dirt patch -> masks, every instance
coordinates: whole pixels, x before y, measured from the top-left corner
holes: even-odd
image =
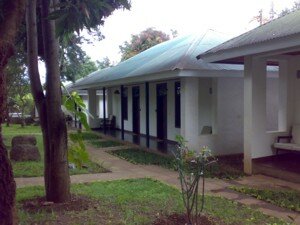
[[[87,210],[91,208],[97,208],[97,206],[98,202],[84,196],[75,195],[71,195],[71,200],[65,203],[59,203],[47,202],[45,198],[46,197],[41,197],[24,201],[22,202],[23,208],[26,212],[27,211],[31,213],[34,213],[42,211],[48,212],[77,211],[82,211]]]
[[[186,215],[184,214],[179,214],[175,213],[167,216],[162,216],[155,220],[153,224],[154,225],[188,225],[188,221]],[[199,215],[197,218],[197,224],[195,221],[194,224],[209,225],[221,225],[225,224],[212,218],[208,216],[203,214],[204,215]]]

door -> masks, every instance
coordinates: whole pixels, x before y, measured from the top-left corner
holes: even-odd
[[[167,139],[167,83],[156,84],[157,107],[157,111],[156,109],[157,115],[157,138],[160,139]]]
[[[133,133],[139,134],[140,132],[140,93],[139,86],[136,86],[132,87],[132,117]]]

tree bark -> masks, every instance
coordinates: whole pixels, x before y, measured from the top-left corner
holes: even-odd
[[[7,151],[3,142],[2,133],[2,129],[1,125],[4,121],[4,110],[6,103],[6,95],[5,91],[6,89],[5,78],[3,72],[3,68],[0,68],[0,126],[0,194],[0,225],[6,225],[17,224],[17,220],[15,206],[15,202],[16,186],[13,175],[12,168],[10,161],[8,157]]]
[[[12,167],[9,160],[5,146],[3,142],[2,132],[2,128],[1,126],[4,121],[6,104],[7,100],[6,91],[6,85],[4,71],[9,59],[13,54],[14,40],[23,14],[25,2],[24,0],[17,0],[13,1],[3,1],[1,5],[4,19],[1,20],[0,27],[0,96],[0,219],[0,225],[12,225],[17,224],[17,219],[15,203],[16,185],[13,176]]]
[[[32,91],[37,108],[39,113],[43,135],[45,154],[45,169],[44,174],[45,178],[46,200],[56,202],[67,202],[70,198],[70,180],[68,167],[67,148],[67,130],[64,115],[61,109],[61,95],[60,78],[58,58],[58,41],[55,36],[55,22],[47,19],[50,12],[52,1],[48,0],[41,0],[41,11],[42,31],[45,61],[47,74],[46,75],[46,95],[44,95],[39,76],[37,58],[38,54],[36,16],[36,0],[27,0],[27,35],[28,65]]]

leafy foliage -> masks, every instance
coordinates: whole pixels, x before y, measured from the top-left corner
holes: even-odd
[[[26,56],[22,48],[20,46],[15,55],[10,59],[8,64],[5,70],[7,85],[8,96],[7,100],[10,113],[11,112],[16,112],[20,113],[23,120],[25,114],[31,114],[33,110],[34,106],[33,98],[31,94],[30,81],[27,73],[26,62]]]
[[[294,3],[292,7],[290,8],[286,8],[281,11],[278,15],[278,17],[281,17],[286,15],[296,10],[300,9],[300,1],[298,0],[296,1],[294,1]]]
[[[98,27],[104,24],[104,19],[110,15],[116,9],[130,9],[130,4],[128,0],[101,0],[103,1],[95,0],[65,0],[59,2],[56,6],[58,9],[52,12],[48,19],[56,20],[56,33],[58,37],[67,36],[71,34],[75,31],[79,34],[81,30],[86,29],[90,31],[97,31]]]
[[[82,37],[75,34],[69,34],[68,38],[64,38],[64,37],[60,39],[60,66],[61,76],[63,80],[71,81],[74,82],[78,79],[83,77],[97,70],[96,64],[87,56],[85,51],[82,50],[81,45],[83,42]]]
[[[65,111],[73,116],[76,116],[79,120],[86,130],[90,130],[90,128],[87,121],[87,116],[84,112],[88,113],[87,109],[86,111],[86,106],[82,99],[77,92],[75,92],[69,93],[65,87],[63,86],[67,94],[69,95],[65,96],[64,95],[64,100],[63,109],[65,109]],[[82,110],[78,110],[79,107]]]
[[[69,147],[68,156],[69,161],[75,164],[77,168],[82,168],[84,163],[87,163],[89,160],[89,156],[87,151],[85,147],[84,141],[80,130],[78,130],[76,134],[74,133],[70,134],[69,137],[72,142],[71,146]],[[77,116],[79,120],[82,124],[87,130],[90,130],[90,128],[87,121],[87,117],[85,113],[82,111],[86,109],[86,107],[82,99],[78,94],[77,92],[71,92],[73,93],[69,93],[69,95],[64,97],[64,108],[70,113]],[[77,110],[77,107],[81,108],[83,110]]]
[[[292,190],[285,190],[267,189],[248,187],[242,186],[244,187],[242,187],[235,186],[230,188],[234,190],[251,196],[260,200],[266,201],[272,204],[295,211],[300,212],[300,193],[296,191]]]
[[[119,46],[121,53],[122,53],[121,60],[122,61],[126,60],[141,52],[146,50],[154,46],[170,39],[170,37],[165,33],[161,31],[156,30],[152,28],[149,28],[136,35],[132,35],[131,38],[130,42],[126,41],[122,44],[124,45]]]
[[[75,164],[77,168],[82,168],[85,162],[86,164],[89,160],[89,155],[85,147],[85,145],[80,131],[79,130],[75,136],[75,132],[71,135],[69,135],[70,139],[72,142],[71,146],[69,148],[68,153],[68,157],[69,161]]]
[[[98,70],[99,69],[103,69],[113,66],[113,65],[109,58],[108,57],[104,57],[103,59],[99,61],[98,59],[96,62]]]

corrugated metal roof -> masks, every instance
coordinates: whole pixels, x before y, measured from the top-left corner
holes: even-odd
[[[243,34],[227,41],[209,50],[204,53],[199,52],[198,59],[201,55],[212,54],[226,50],[237,48],[244,46],[260,43],[274,39],[280,38],[299,33],[300,31],[300,9],[293,12],[282,17],[278,18],[258,27]]]
[[[207,63],[201,60],[196,59],[197,54],[205,51],[229,39],[225,35],[211,30],[210,30],[205,33],[200,35],[189,35],[173,39],[157,45],[115,66],[94,72],[86,77],[76,81],[71,88],[77,89],[91,85],[99,84],[99,86],[104,82],[108,82],[123,79],[148,75],[162,72],[171,71],[177,69],[183,70],[187,69],[192,70],[243,70],[243,67],[235,65],[215,64]]]

